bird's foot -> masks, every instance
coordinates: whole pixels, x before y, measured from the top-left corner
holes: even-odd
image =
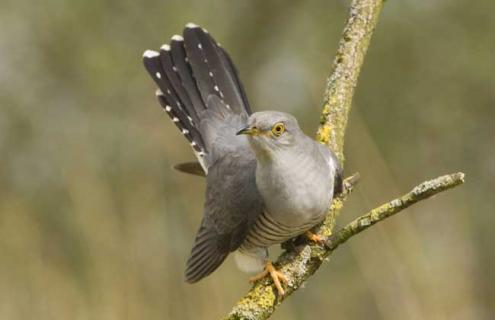
[[[319,235],[314,233],[310,231],[306,231],[305,235],[309,240],[314,242],[320,245],[325,246],[327,240],[325,236]]]
[[[265,269],[260,273],[254,276],[249,279],[250,282],[255,282],[267,276],[268,274],[271,277],[280,296],[284,296],[285,292],[282,286],[282,282],[287,285],[288,283],[288,278],[281,272],[275,269],[273,265],[269,260],[266,264]]]

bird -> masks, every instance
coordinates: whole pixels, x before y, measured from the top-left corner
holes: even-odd
[[[195,283],[214,272],[224,261],[230,253],[234,253],[236,263],[242,271],[260,273],[250,278],[251,282],[270,276],[279,295],[283,296],[289,281],[287,276],[273,265],[268,255],[268,248],[301,235],[307,235],[313,242],[322,240],[310,230],[322,222],[330,208],[332,199],[343,190],[343,170],[335,154],[327,147],[304,134],[294,116],[281,111],[252,111],[236,67],[226,50],[203,28],[193,23],[187,23],[181,35],[172,36],[170,42],[161,46],[158,51],[146,50],[143,55],[144,66],[157,86],[156,96],[160,105],[190,144],[197,160],[176,165],[178,171],[206,177],[206,190],[203,214],[186,267],[185,282]]]

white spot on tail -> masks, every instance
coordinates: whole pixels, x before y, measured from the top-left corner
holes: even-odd
[[[189,144],[193,147],[197,145],[196,142],[193,141]]]
[[[212,72],[210,70],[209,75],[211,77],[213,77],[214,76]]]
[[[171,107],[167,105],[165,108],[166,111],[169,112],[173,109]]]
[[[219,89],[217,85],[215,85],[214,88],[215,91],[219,92]]]
[[[160,89],[158,89],[155,91],[155,95],[158,96],[163,96],[163,94]]]
[[[188,57],[185,57],[184,61],[185,59],[185,62],[187,62],[189,61]]]
[[[186,28],[198,28],[199,26],[193,23],[187,23],[186,26]]]
[[[176,66],[173,66],[172,68],[174,72],[177,72],[177,70]]]
[[[166,51],[170,51],[170,46],[167,44],[163,44],[161,47],[162,50]]]
[[[158,79],[161,79],[161,74],[159,72],[155,72],[157,73],[155,74]]]
[[[184,40],[182,36],[178,35],[174,35],[172,38],[172,40],[178,41],[182,41]]]
[[[230,105],[228,104],[226,104],[227,109],[231,109]]]
[[[168,88],[167,90],[167,94],[171,95],[171,92]]]
[[[143,53],[143,57],[150,58],[156,57],[159,56],[159,53],[155,51],[151,50],[147,50]]]
[[[200,49],[203,49],[201,44],[199,44],[196,46]]]
[[[172,120],[174,122],[179,122],[179,119],[177,117],[173,117]]]
[[[186,129],[182,129],[182,134],[187,135],[185,134],[189,134],[189,131]]]

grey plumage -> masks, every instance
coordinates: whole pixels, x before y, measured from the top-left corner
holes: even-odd
[[[190,143],[206,176],[206,199],[203,218],[186,268],[186,281],[193,283],[210,274],[222,263],[229,253],[239,249],[242,254],[261,262],[267,258],[267,247],[285,241],[306,231],[322,221],[329,208],[334,191],[341,190],[342,174],[339,164],[332,152],[302,133],[295,118],[285,113],[269,111],[252,114],[236,70],[229,56],[206,31],[195,25],[187,24],[182,36],[174,36],[170,45],[163,45],[160,52],[146,51],[143,58],[145,67],[159,88],[157,94],[159,102]],[[179,171],[201,175],[198,164],[187,163],[176,166]]]

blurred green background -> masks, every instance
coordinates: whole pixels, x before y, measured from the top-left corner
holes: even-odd
[[[183,269],[202,213],[204,181],[172,171],[172,164],[193,159],[191,149],[154,100],[154,85],[141,64],[142,51],[159,47],[191,20],[207,28],[234,57],[254,110],[276,109],[294,113],[307,133],[313,135],[317,127],[324,85],[348,11],[348,1],[260,1],[188,1],[72,0],[22,1],[2,0],[0,7],[0,319],[219,319],[248,290],[247,275],[237,270],[231,257],[213,275],[193,286],[183,282]],[[420,0],[387,1],[362,71],[347,132],[346,173],[361,172],[362,180],[339,219],[340,225],[411,188],[423,180],[459,170],[467,173],[466,185],[422,203],[364,233],[340,248],[327,264],[279,309],[272,319],[493,319],[495,312],[495,205],[494,201],[495,173],[495,76],[495,1]]]

